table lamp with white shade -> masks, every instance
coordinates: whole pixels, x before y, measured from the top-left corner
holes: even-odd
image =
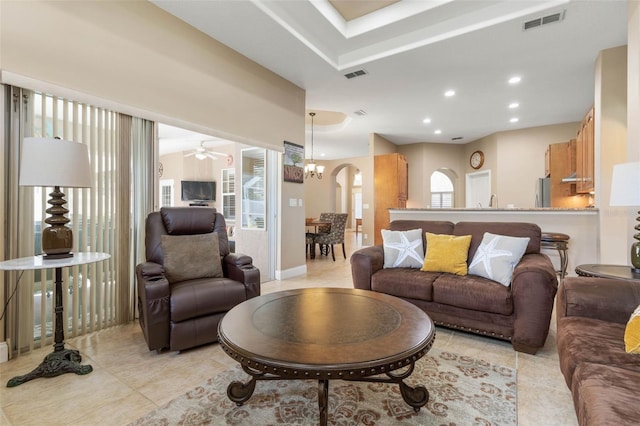
[[[614,165],[612,178],[610,202],[610,206],[640,207],[640,162],[632,162]],[[633,236],[637,241],[632,244],[631,249],[631,261],[633,272],[640,273],[640,223],[633,228],[638,232]],[[640,210],[636,221],[640,222]]]
[[[59,139],[48,138],[26,137],[22,143],[19,183],[20,186],[30,186],[53,187],[53,192],[49,194],[51,198],[47,202],[52,206],[45,211],[51,215],[44,221],[51,226],[42,230],[42,250],[45,254],[44,259],[55,259],[72,257],[73,239],[72,230],[65,225],[70,221],[65,215],[69,211],[63,206],[67,203],[64,198],[65,194],[60,191],[60,187],[71,188],[84,188],[91,187],[92,183],[89,157],[87,145]]]

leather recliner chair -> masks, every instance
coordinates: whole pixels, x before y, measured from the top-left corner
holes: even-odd
[[[149,214],[146,220],[146,262],[136,265],[136,272],[138,296],[139,320],[149,349],[160,351],[166,348],[177,351],[217,341],[217,327],[224,314],[238,304],[260,294],[260,272],[252,263],[252,258],[246,255],[230,252],[225,219],[215,208],[191,207],[171,207]],[[213,233],[217,233],[223,277],[209,277],[190,279],[171,283],[165,270],[165,257],[163,253],[163,235],[194,235]]]

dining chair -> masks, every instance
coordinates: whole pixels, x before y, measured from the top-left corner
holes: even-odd
[[[330,247],[333,260],[335,261],[334,244],[342,244],[343,254],[346,260],[345,239],[344,240],[346,224],[348,216],[347,213],[330,213],[331,217],[331,228],[329,234],[317,234],[314,241],[321,246]],[[321,249],[321,253],[328,255],[328,250],[325,251]]]
[[[319,225],[317,229],[316,234],[329,234],[331,230],[331,225]],[[324,212],[326,213],[321,213],[319,219],[321,221],[332,221],[334,213]]]

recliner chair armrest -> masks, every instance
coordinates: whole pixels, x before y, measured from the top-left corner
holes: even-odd
[[[138,296],[139,320],[146,340],[150,350],[159,350],[169,347],[170,307],[170,289],[169,282],[164,274],[164,268],[159,264],[152,262],[145,262],[136,266],[136,272]]]
[[[163,266],[157,263],[153,262],[145,262],[136,266],[136,272],[140,271],[140,277],[146,280],[149,280],[155,277],[164,277],[164,270]]]
[[[384,251],[382,245],[361,248],[353,253],[350,259],[354,288],[358,289],[371,290],[371,279],[373,274],[377,271],[382,269],[384,264]]]
[[[244,284],[246,291],[247,299],[249,299],[260,295],[260,270],[252,264],[252,259],[250,256],[239,253],[231,253],[224,257],[223,261],[225,276],[235,281],[241,282]]]
[[[514,270],[511,286],[514,308],[513,307],[515,317],[512,344],[515,349],[519,351],[533,354],[544,345],[548,334],[553,307],[558,284],[556,273],[549,257],[541,253],[525,254]]]

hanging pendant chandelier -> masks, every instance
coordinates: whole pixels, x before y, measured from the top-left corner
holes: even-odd
[[[314,116],[317,114],[314,112],[310,112],[309,114],[311,117],[311,160],[306,163],[304,167],[305,177],[306,179],[316,177],[321,180],[324,172],[325,166],[316,164],[313,157],[314,143]]]

